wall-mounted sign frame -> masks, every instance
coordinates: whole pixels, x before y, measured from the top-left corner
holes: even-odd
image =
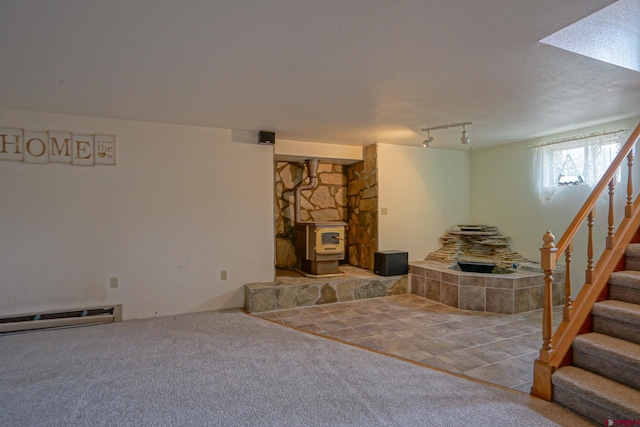
[[[116,165],[116,135],[92,134],[74,134],[70,132],[56,131],[39,131],[25,130],[20,128],[0,127],[0,160],[19,161],[36,164],[61,163],[84,166],[105,165]]]

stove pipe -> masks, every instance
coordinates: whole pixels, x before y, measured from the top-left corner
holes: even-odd
[[[309,183],[305,185],[306,184],[301,184],[296,187],[294,192],[295,196],[295,223],[301,222],[300,205],[300,195],[302,191],[312,189],[316,187],[318,181],[317,174],[318,167],[319,163],[319,159],[308,159],[304,161],[306,162],[309,179]]]

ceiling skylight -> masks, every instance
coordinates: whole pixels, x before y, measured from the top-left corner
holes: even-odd
[[[640,0],[620,0],[607,7],[551,35],[541,40],[541,42],[595,59],[640,72]]]

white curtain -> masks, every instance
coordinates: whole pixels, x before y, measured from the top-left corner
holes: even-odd
[[[621,131],[613,134],[586,137],[578,140],[537,146],[533,148],[534,152],[533,158],[536,190],[542,203],[549,201],[560,185],[560,176],[578,176],[583,180],[583,184],[594,187],[598,182],[612,162],[621,147]]]

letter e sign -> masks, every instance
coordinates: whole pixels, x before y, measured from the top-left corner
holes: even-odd
[[[93,135],[75,135],[74,133],[72,141],[72,164],[77,165],[81,165],[94,166],[94,152],[93,147],[94,143],[94,139]]]

